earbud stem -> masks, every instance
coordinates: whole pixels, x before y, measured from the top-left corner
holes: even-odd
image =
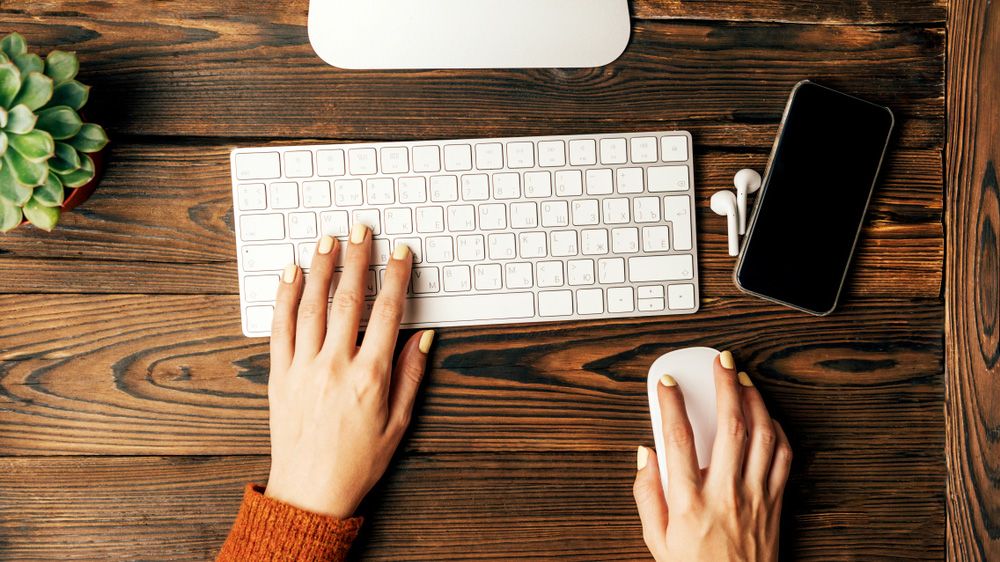
[[[739,233],[737,232],[738,226],[737,222],[738,222],[737,218],[734,214],[730,214],[727,216],[728,228],[728,236],[729,256],[739,256]]]

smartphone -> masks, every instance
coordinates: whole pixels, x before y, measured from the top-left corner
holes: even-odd
[[[891,109],[834,90],[809,81],[803,81],[795,86],[787,104],[735,271],[735,284],[744,292],[819,316],[827,315],[836,308],[894,125]]]

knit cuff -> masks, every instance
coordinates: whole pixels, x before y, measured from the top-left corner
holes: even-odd
[[[362,518],[358,517],[341,520],[335,517],[317,514],[300,509],[263,495],[264,487],[247,484],[244,498],[235,523],[217,558],[218,562],[238,561],[243,562],[271,561],[336,562],[343,561],[362,524]]]

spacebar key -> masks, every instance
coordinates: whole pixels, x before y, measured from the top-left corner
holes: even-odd
[[[531,292],[516,293],[468,295],[429,297],[412,297],[407,300],[406,309],[403,317],[402,324],[444,323],[474,321],[499,320],[497,321],[530,318],[534,317],[534,297]]]

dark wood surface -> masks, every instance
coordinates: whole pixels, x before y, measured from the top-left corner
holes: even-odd
[[[962,0],[954,2],[948,28],[950,33],[948,87],[949,134],[947,141],[947,204],[951,210],[947,222],[948,247],[947,286],[947,400],[948,522],[947,546],[950,560],[1000,560],[1000,479],[996,476],[1000,460],[1000,384],[998,380],[1000,352],[1000,209],[1000,77],[997,72],[1000,59],[1000,4]]]
[[[984,65],[987,41],[973,54],[945,37],[949,7],[944,0],[634,1],[633,39],[624,57],[607,68],[582,70],[347,72],[325,66],[312,52],[306,37],[307,0],[138,1],[6,0],[0,4],[0,35],[18,29],[35,47],[74,49],[82,56],[81,78],[94,86],[90,117],[107,125],[114,146],[106,180],[93,198],[49,235],[27,228],[0,238],[0,493],[0,559],[210,559],[226,533],[246,481],[262,481],[267,471],[267,345],[240,335],[227,152],[235,146],[306,141],[392,140],[672,129],[690,130],[695,139],[703,311],[693,317],[441,330],[423,399],[397,462],[366,508],[370,520],[354,554],[373,560],[532,559],[614,560],[646,557],[630,492],[636,444],[651,442],[644,386],[649,362],[670,349],[700,344],[731,349],[759,383],[774,414],[788,428],[797,455],[785,508],[783,552],[786,559],[941,559],[946,545],[944,226],[945,122],[945,54]],[[900,124],[841,310],[819,319],[740,295],[732,285],[722,222],[708,210],[708,198],[744,166],[763,169],[789,90],[805,77],[893,106]],[[995,438],[995,391],[984,376],[951,377],[949,412],[966,411],[963,426],[952,425],[948,460],[962,480],[949,494],[951,553],[996,554],[995,474]],[[976,129],[962,130],[948,157],[973,155]],[[982,8],[970,9],[960,40],[975,44]],[[966,264],[978,235],[960,229],[968,242],[948,245]],[[995,302],[996,293],[954,293],[957,303]],[[961,73],[965,97],[987,73]],[[948,202],[978,208],[976,197]],[[952,323],[972,314],[952,309]],[[979,120],[997,117],[980,108]]]

